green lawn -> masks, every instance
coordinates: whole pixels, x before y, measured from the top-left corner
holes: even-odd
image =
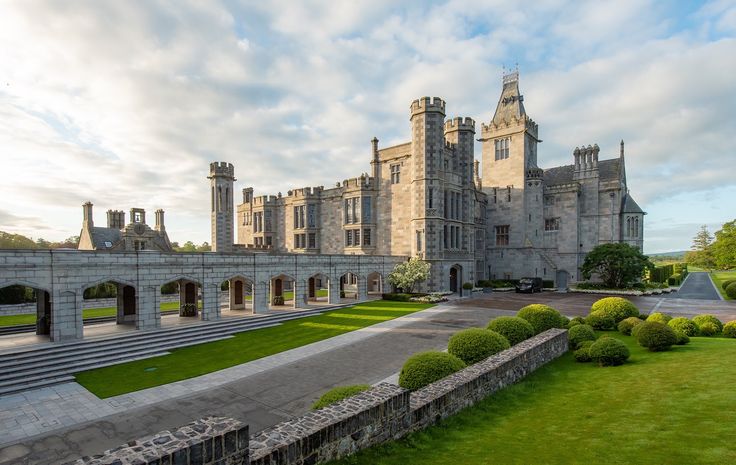
[[[386,301],[374,301],[358,304],[352,307],[342,308],[320,315],[288,321],[278,326],[239,333],[229,339],[174,350],[168,355],[82,372],[76,375],[77,381],[100,398],[104,398],[202,375],[322,340],[431,307],[431,304],[424,304]]]
[[[12,315],[0,316],[0,326],[7,326],[31,324],[36,324],[36,314],[24,314],[22,315]],[[116,315],[116,307],[106,307],[104,308],[99,308],[83,309],[83,319],[93,318],[97,317],[114,316]],[[167,302],[160,305],[162,311],[171,310],[175,310],[179,308],[179,302]]]
[[[733,300],[726,295],[725,291],[722,287],[722,282],[731,279],[736,279],[736,271],[715,271],[711,272],[711,276],[718,290],[725,300]]]
[[[574,362],[570,353],[542,368],[518,384],[507,388],[433,427],[397,442],[367,450],[337,463],[342,464],[400,465],[413,464],[599,464],[716,464],[736,463],[735,421],[733,413],[736,402],[736,365],[727,361],[736,359],[736,339],[692,338],[690,345],[677,347],[668,352],[651,353],[635,345],[632,337],[608,333],[625,341],[631,349],[631,360],[623,366],[603,368]]]

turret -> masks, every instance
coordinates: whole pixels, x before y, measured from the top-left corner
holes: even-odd
[[[208,177],[211,182],[211,218],[212,252],[231,252],[234,244],[234,226],[233,185],[235,180],[234,173],[234,168],[231,163],[223,162],[214,162],[210,164],[210,173]]]
[[[378,144],[379,140],[375,137],[371,140],[372,148],[372,159],[371,163],[372,171],[372,176],[376,183],[376,185],[379,185],[380,169],[380,162],[379,157]]]
[[[475,122],[472,118],[468,117],[463,118],[457,117],[446,121],[444,125],[445,140],[456,148],[456,155],[462,171],[463,181],[464,184],[474,184],[473,173]]]
[[[130,211],[130,218],[132,223],[141,223],[145,224],[146,223],[145,216],[145,210],[141,208],[131,208]]]
[[[164,211],[163,209],[159,209],[155,211],[155,230],[160,232],[164,232],[165,230],[164,217]]]

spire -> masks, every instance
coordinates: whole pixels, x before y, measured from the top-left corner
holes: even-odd
[[[500,124],[506,121],[511,121],[515,118],[522,119],[526,114],[523,102],[523,97],[520,93],[518,84],[519,80],[518,65],[515,70],[507,73],[505,71],[502,78],[503,88],[492,122],[496,124]]]
[[[624,140],[622,139],[620,143],[620,158],[623,159],[624,159]]]

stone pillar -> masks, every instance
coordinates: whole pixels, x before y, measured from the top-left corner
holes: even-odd
[[[207,321],[220,319],[221,313],[219,298],[220,290],[220,285],[218,284],[207,283],[202,286],[203,304],[201,319]]]
[[[357,278],[357,301],[364,301],[368,299],[367,288],[367,278],[359,276]]]
[[[161,286],[154,285],[152,286],[142,286],[138,298],[139,305],[136,312],[135,318],[136,329],[143,330],[161,328],[161,313],[160,304]]]
[[[328,287],[329,290],[328,295],[328,304],[340,304],[340,278],[333,276],[329,278]]]
[[[71,291],[55,291],[52,303],[50,340],[54,342],[61,342],[82,339],[83,335],[82,306],[83,297],[81,291],[78,295]]]
[[[253,314],[265,313],[269,311],[268,298],[270,290],[270,286],[269,282],[263,282],[259,283],[253,283],[253,295],[252,299],[253,305]]]
[[[36,335],[50,335],[51,313],[51,304],[49,292],[40,289],[36,289],[37,310],[36,331]]]
[[[117,308],[116,317],[116,323],[121,324],[125,323],[124,306],[123,285],[116,283],[116,304]]]

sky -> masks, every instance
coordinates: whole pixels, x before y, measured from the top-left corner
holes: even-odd
[[[574,146],[598,143],[602,159],[617,156],[620,140],[625,139],[628,183],[631,193],[645,211],[645,253],[687,250],[700,224],[713,231],[736,217],[733,132],[736,122],[736,0],[701,2],[622,0],[607,2],[544,0],[532,2],[484,1],[395,2],[386,0],[318,1],[53,1],[3,1],[0,22],[0,230],[56,241],[80,233],[83,202],[94,202],[96,225],[106,224],[105,210],[141,207],[151,213],[160,207],[166,211],[166,227],[171,241],[210,241],[208,163],[223,160],[235,164],[236,192],[250,185],[258,196],[305,186],[327,186],[369,170],[371,139],[378,136],[380,147],[408,141],[410,101],[425,95],[442,97],[447,103],[447,117],[470,116],[479,123],[490,121],[500,94],[502,70],[518,66],[526,111],[540,126],[539,165],[544,168],[571,163]]]

